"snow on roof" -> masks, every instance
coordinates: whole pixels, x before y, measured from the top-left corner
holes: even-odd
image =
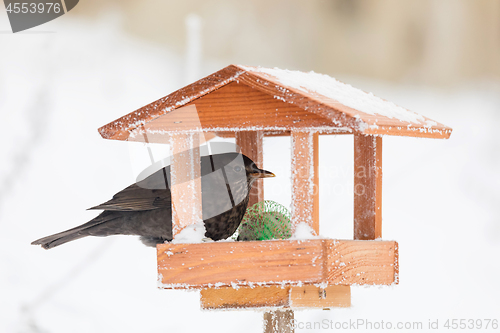
[[[423,116],[344,83],[324,74],[238,65],[231,65],[216,72],[114,121],[100,128],[99,131],[104,138],[122,140],[133,139],[133,132],[163,116],[170,115],[172,111],[191,104],[196,104],[196,100],[212,93],[230,84],[242,84],[267,95],[274,99],[290,104],[315,115],[324,121],[317,129],[326,132],[324,128],[330,128],[334,132],[352,132],[375,135],[389,135],[443,138],[448,138],[451,134],[452,129]],[[234,122],[230,127],[219,118],[216,122],[202,123],[202,131],[223,132],[228,128],[232,130],[251,130],[257,128],[261,130],[276,130],[276,124],[286,118],[290,124],[290,112],[282,114],[278,108],[269,111],[270,117],[266,117],[266,123],[262,124],[242,119],[241,114],[235,115],[242,123],[234,128]],[[315,130],[307,126],[303,119],[298,119],[286,129]],[[267,106],[261,104],[254,106],[261,110]],[[174,127],[167,127],[164,132],[174,131]],[[252,115],[255,109],[250,107],[247,114]],[[298,112],[291,117],[298,117]],[[228,103],[234,102],[228,99]]]
[[[401,121],[413,123],[425,122],[425,118],[418,114],[405,109],[391,102],[387,101],[375,96],[371,93],[367,93],[348,84],[343,83],[327,75],[313,72],[305,72],[286,70],[275,68],[249,67],[240,65],[238,66],[249,71],[263,73],[273,76],[284,86],[294,88],[306,92],[311,92],[322,95],[337,101],[344,105],[371,115],[378,115],[390,118],[395,118]]]

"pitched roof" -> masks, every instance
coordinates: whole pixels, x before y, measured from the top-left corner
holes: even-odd
[[[360,133],[376,135],[390,135],[441,138],[448,138],[452,132],[451,128],[389,102],[322,74],[235,65],[231,65],[99,128],[100,135],[106,139],[132,140],[138,132],[145,131],[149,133],[166,134],[175,131],[197,131],[225,133],[243,130],[261,130],[274,133],[287,132],[293,129],[312,130],[335,133]]]

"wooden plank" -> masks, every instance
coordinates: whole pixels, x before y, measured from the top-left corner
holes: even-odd
[[[323,135],[339,135],[354,134],[350,131],[339,129],[332,129],[328,130],[324,129],[318,129],[318,134]],[[288,136],[292,135],[290,130],[269,130],[267,131],[263,131],[264,137],[273,137]],[[229,138],[234,138],[235,136],[235,132],[221,131],[219,131],[215,133],[215,134],[220,137]]]
[[[180,133],[181,131],[171,133],[164,130],[159,129],[156,125],[154,121],[150,123],[146,123],[142,126],[138,127],[130,132],[130,135],[127,140],[129,141],[153,143],[170,144],[170,138],[172,134],[174,135]],[[191,119],[191,127],[196,130],[192,132],[198,133],[199,143],[201,145],[214,138],[216,134],[212,132],[201,131],[202,127],[198,115],[197,109],[195,105],[188,105],[177,109],[176,113],[182,114],[187,119]],[[179,120],[177,126],[182,127],[183,121]]]
[[[291,167],[292,173],[292,223],[294,230],[298,223],[304,222],[310,225],[315,232],[319,235],[319,182],[318,165],[318,133],[297,131],[291,130],[291,137],[292,163]]]
[[[200,303],[202,309],[225,309],[248,308],[289,307],[289,295],[290,287],[273,286],[257,287],[239,287],[237,290],[231,287],[227,287],[203,289],[200,292]]]
[[[390,285],[398,282],[398,246],[397,242],[391,241],[333,241],[328,242],[327,259],[327,278],[328,284],[335,285],[350,285],[354,284],[363,285]]]
[[[243,129],[250,130],[261,129],[288,130],[293,127],[299,128],[308,127],[337,127],[329,120],[321,116],[275,98],[241,83],[232,82],[208,95],[199,98],[189,103],[185,107],[173,110],[148,122],[145,126],[148,131],[154,132],[205,131],[213,132],[225,130],[236,131]],[[196,108],[196,112],[186,112],[194,107]]]
[[[198,289],[213,287],[276,285],[283,286],[298,286],[304,284],[350,285],[355,284],[385,285],[397,282],[397,243],[392,241],[366,241],[315,239],[299,241],[282,240],[241,242],[220,242],[196,244],[157,244],[158,271],[163,288]]]
[[[354,239],[365,240],[370,240],[382,237],[382,137],[368,135],[356,134],[354,136]]]
[[[172,229],[174,237],[187,226],[198,222],[202,220],[201,170],[200,162],[199,133],[177,133],[171,135],[171,151],[172,155],[171,172],[172,222]]]
[[[158,258],[158,271],[165,288],[194,288],[199,289],[211,286],[252,286],[264,283],[268,285],[281,285],[283,281],[287,281],[291,284],[310,283],[320,283],[323,279],[324,273],[323,262],[317,258],[325,257],[323,243],[317,240],[307,241],[258,241],[236,242],[220,242],[197,244],[157,244]]]
[[[315,308],[349,307],[351,303],[351,299],[350,286],[340,285],[327,286],[326,288],[322,288],[312,285],[305,285],[293,287],[270,286],[240,287],[237,289],[230,287],[213,288],[203,289],[200,292],[200,303],[202,309],[228,309],[251,308]]]
[[[292,333],[296,331],[293,326],[294,314],[292,310],[277,310],[275,311],[271,311],[264,313],[264,333]]]
[[[263,131],[240,131],[235,133],[236,144],[240,147],[241,153],[245,155],[251,159],[259,168],[263,169]],[[263,179],[258,179],[254,184],[250,192],[250,196],[248,206],[249,207],[256,203],[264,200],[264,188]]]
[[[351,307],[351,295],[350,286],[340,285],[329,286],[325,288],[321,288],[313,285],[305,285],[300,287],[290,287],[290,307],[295,308],[320,308],[343,307]]]
[[[430,128],[414,126],[410,125],[392,124],[385,125],[381,124],[376,124],[376,126],[369,126],[362,132],[367,135],[389,135],[396,136],[417,137],[421,138],[444,139],[448,139],[451,135],[452,129],[446,126],[441,124],[437,124],[434,128]],[[430,122],[433,121],[427,118]]]

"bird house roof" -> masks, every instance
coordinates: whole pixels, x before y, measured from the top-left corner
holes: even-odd
[[[239,131],[260,130],[273,135],[287,134],[291,130],[311,130],[326,133],[359,133],[375,135],[391,135],[438,138],[449,138],[452,129],[444,125],[363,91],[323,74],[237,65],[231,65],[99,128],[102,138],[122,140],[141,140],[141,133],[158,136],[181,131],[202,131],[222,135]]]

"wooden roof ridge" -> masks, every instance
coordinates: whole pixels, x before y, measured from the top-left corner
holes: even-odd
[[[100,128],[99,132],[103,138],[110,139],[126,140],[132,131],[143,126],[149,122],[174,110],[184,106],[232,82],[242,83],[252,88],[267,94],[274,98],[293,105],[327,119],[340,128],[350,128],[354,132],[376,135],[393,135],[438,138],[448,138],[451,134],[452,129],[416,113],[402,108],[394,104],[340,82],[326,75],[311,72],[307,73],[294,71],[237,65],[230,65],[222,69],[149,104],[114,121]]]

